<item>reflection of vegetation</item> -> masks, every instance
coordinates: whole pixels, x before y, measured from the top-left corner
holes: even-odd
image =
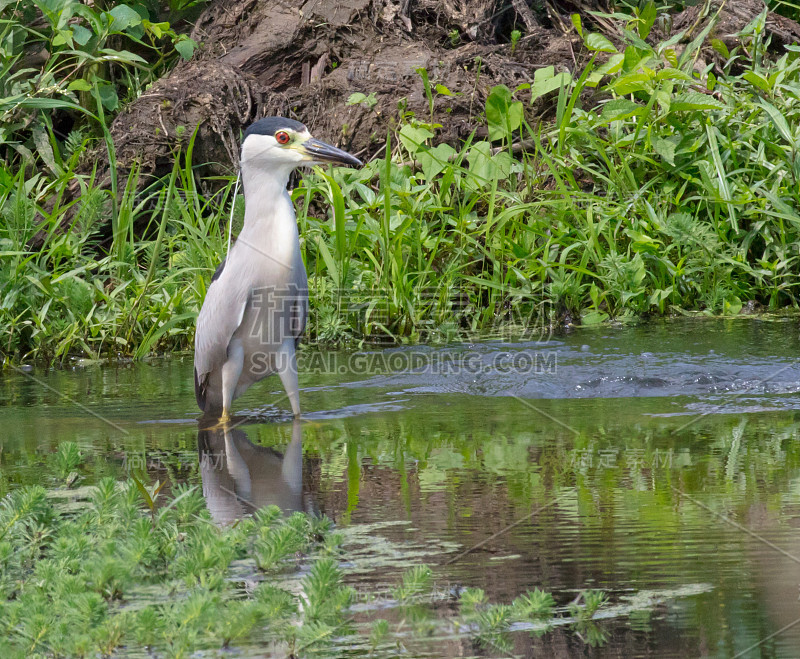
[[[680,483],[689,491],[727,490],[733,477],[743,477],[754,487],[751,474],[758,473],[775,493],[783,491],[800,467],[800,448],[794,440],[800,427],[790,416],[755,417],[747,424],[734,415],[719,415],[700,419],[679,434],[673,431],[692,417],[679,416],[674,419],[645,418],[639,413],[661,403],[649,401],[610,402],[606,400],[561,402],[545,408],[550,414],[573,408],[571,422],[581,431],[577,436],[541,418],[537,432],[531,431],[531,417],[525,414],[515,415],[500,404],[487,406],[487,412],[502,419],[488,423],[493,429],[487,431],[465,400],[449,418],[426,413],[367,418],[359,422],[357,433],[351,432],[349,421],[333,421],[306,430],[304,449],[323,458],[322,487],[325,491],[351,482],[355,488],[364,465],[406,474],[424,501],[438,491],[449,493],[450,516],[468,504],[458,493],[475,478],[503,491],[524,510],[545,502],[562,488],[574,488],[575,514],[590,524],[611,512],[598,507],[594,494],[599,486],[603,492],[635,490],[619,503],[627,509],[628,502],[640,500],[630,508],[631,514],[646,516],[657,509],[640,506],[646,499],[666,514],[673,495],[668,485]],[[346,448],[356,446],[356,477],[346,476],[353,465]],[[397,438],[388,444],[386,437]]]

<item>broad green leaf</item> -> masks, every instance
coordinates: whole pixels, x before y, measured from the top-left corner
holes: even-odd
[[[36,151],[41,159],[55,175],[60,175],[62,171],[56,161],[54,152],[47,133],[40,125],[36,125],[32,132],[33,141],[36,147]]]
[[[146,19],[142,21],[142,25],[146,31],[151,32],[155,37],[160,39],[170,28],[169,22],[153,23]]]
[[[81,78],[73,81],[68,85],[67,89],[70,91],[90,91],[92,87],[89,82]]]
[[[643,52],[634,45],[627,45],[623,54],[624,56],[622,70],[626,73],[638,73],[643,66],[647,66],[652,58],[652,52],[649,50]]]
[[[665,114],[669,112],[673,96],[673,91],[674,83],[670,81],[666,81],[661,83],[655,92],[655,98],[660,108]]]
[[[654,150],[664,161],[673,166],[675,165],[674,159],[676,148],[676,143],[671,140],[662,138],[656,138],[652,140],[652,146]]]
[[[361,103],[367,99],[367,97],[365,94],[358,92],[351,94],[348,98],[346,102],[347,105],[357,105]]]
[[[656,289],[649,297],[647,302],[651,305],[657,305],[666,300],[672,295],[673,291],[673,287],[670,286],[665,289]]]
[[[498,85],[493,87],[486,101],[486,115],[489,132],[489,139],[494,140],[506,138],[510,138],[512,132],[520,127],[523,117],[523,107],[521,102],[514,101],[510,89],[504,85]]]
[[[587,326],[596,325],[605,322],[609,319],[609,315],[607,313],[600,311],[588,311],[581,315],[581,324]]]
[[[71,7],[75,2],[75,0],[34,0],[34,4],[41,10],[44,16],[53,28],[63,27],[62,18],[67,17],[73,13]]]
[[[599,33],[589,33],[585,39],[585,46],[590,50],[603,52],[616,53],[617,49],[605,36]]]
[[[197,46],[196,42],[188,38],[176,40],[174,45],[175,49],[181,56],[185,60],[190,60]]]
[[[726,59],[730,59],[730,54],[728,49],[725,43],[718,39],[711,39],[710,42],[713,49],[722,56]]]
[[[637,28],[639,35],[641,39],[646,39],[650,32],[657,16],[657,10],[654,2],[650,0],[641,11]]]
[[[79,45],[83,46],[87,44],[91,38],[93,34],[90,30],[79,24],[73,24],[71,27],[73,34],[73,40]]]
[[[113,111],[117,109],[119,105],[119,99],[114,86],[109,83],[98,83],[98,91],[102,105],[107,111]]]
[[[687,92],[678,97],[671,105],[671,111],[694,110],[716,110],[725,109],[726,105],[711,96],[698,92]]]
[[[738,315],[741,311],[743,304],[741,300],[738,296],[732,296],[725,299],[723,303],[723,315]]]
[[[96,119],[95,115],[90,112],[85,108],[77,104],[70,101],[58,99],[34,97],[29,97],[24,94],[20,94],[10,97],[0,98],[0,111],[4,111],[11,108],[20,107],[24,107],[38,109],[63,109],[67,108],[81,112]]]
[[[506,150],[493,155],[491,144],[485,141],[474,143],[467,156],[469,168],[471,188],[478,189],[491,183],[494,177],[502,178],[510,175],[513,158]]]
[[[769,82],[764,76],[754,71],[747,71],[742,74],[742,78],[746,80],[763,91],[769,93],[771,89]]]
[[[549,66],[538,69],[534,72],[534,82],[531,88],[531,103],[543,95],[554,91],[571,82],[571,75],[567,72],[563,72],[556,75],[555,70],[553,66]]]
[[[659,71],[655,77],[657,81],[670,80],[680,80],[688,82],[693,82],[694,80],[692,77],[679,69],[668,67]]]
[[[624,55],[621,53],[617,53],[610,56],[607,62],[600,66],[591,73],[586,82],[586,87],[596,87],[604,76],[613,74],[619,72],[622,68],[624,59]]]
[[[122,32],[131,27],[137,26],[142,23],[142,17],[130,6],[123,4],[118,4],[111,9],[108,13],[113,19],[111,26],[114,31]]]
[[[570,15],[571,21],[577,32],[580,37],[583,38],[583,33],[581,19],[580,14],[574,13]]]
[[[99,51],[105,56],[103,59],[119,61],[125,63],[134,63],[147,64],[147,61],[138,55],[126,50],[116,50],[108,48],[104,48]]]
[[[651,79],[649,75],[641,73],[633,73],[622,76],[608,86],[616,93],[623,96],[640,91],[645,91],[649,92],[652,87],[651,83]]]
[[[493,105],[500,107],[507,107],[513,100],[513,96],[511,90],[506,85],[497,85],[492,88],[487,99],[487,108],[490,101],[491,101]]]
[[[632,239],[631,247],[634,252],[638,252],[657,253],[659,249],[663,246],[662,242],[653,238],[642,232],[630,228],[625,230],[625,233]]]
[[[449,159],[457,153],[453,147],[446,143],[442,143],[431,149],[417,151],[416,156],[422,168],[425,179],[430,181],[448,166]]]
[[[608,123],[614,121],[624,119],[633,116],[638,115],[644,112],[644,107],[628,99],[623,98],[619,98],[610,101],[604,104],[601,116],[602,121]]]
[[[427,140],[434,137],[434,133],[424,127],[408,125],[403,126],[399,134],[400,140],[409,153],[414,155]]]
[[[52,41],[54,46],[67,45],[71,48],[75,47],[74,46],[73,41],[73,32],[70,30],[58,30]]]

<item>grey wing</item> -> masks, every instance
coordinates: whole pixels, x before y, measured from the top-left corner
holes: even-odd
[[[195,339],[194,372],[196,399],[201,410],[206,410],[206,404],[208,377],[212,370],[220,368],[227,359],[227,350],[234,333],[241,323],[247,304],[248,299],[246,294],[239,292],[228,293],[220,281],[223,263],[213,277],[197,320]]]

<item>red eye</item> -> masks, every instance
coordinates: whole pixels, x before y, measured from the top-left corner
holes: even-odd
[[[288,133],[284,131],[278,131],[275,135],[275,139],[279,144],[284,145],[290,141],[290,137]]]

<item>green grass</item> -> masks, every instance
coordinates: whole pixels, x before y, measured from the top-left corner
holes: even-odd
[[[473,137],[457,148],[437,144],[438,125],[406,113],[390,135],[384,156],[362,168],[307,172],[294,192],[312,301],[308,340],[328,342],[447,340],[463,336],[517,331],[569,318],[585,324],[671,313],[737,314],[748,301],[772,311],[797,308],[800,248],[800,67],[796,47],[778,59],[769,58],[762,20],[753,22],[741,35],[742,47],[732,51],[712,40],[720,63],[696,70],[705,31],[679,52],[672,43],[651,46],[644,42],[651,20],[633,18],[627,25],[627,45],[622,53],[598,35],[584,35],[588,50],[602,49],[576,78],[542,69],[531,87],[493,89],[483,115],[492,142]],[[117,214],[110,194],[85,175],[80,200],[61,205],[63,188],[73,176],[83,145],[61,144],[59,177],[0,167],[0,349],[11,361],[62,360],[69,356],[142,358],[151,353],[191,348],[194,322],[213,271],[224,254],[232,180],[225,180],[213,196],[202,195],[193,173],[191,147],[177,159],[171,175],[136,194],[136,172],[118,183]],[[420,73],[428,97],[450,93]],[[47,235],[41,249],[28,250],[28,240],[40,229]],[[57,230],[67,216],[71,218],[69,231]],[[243,201],[237,199],[237,221],[242,221]]]

